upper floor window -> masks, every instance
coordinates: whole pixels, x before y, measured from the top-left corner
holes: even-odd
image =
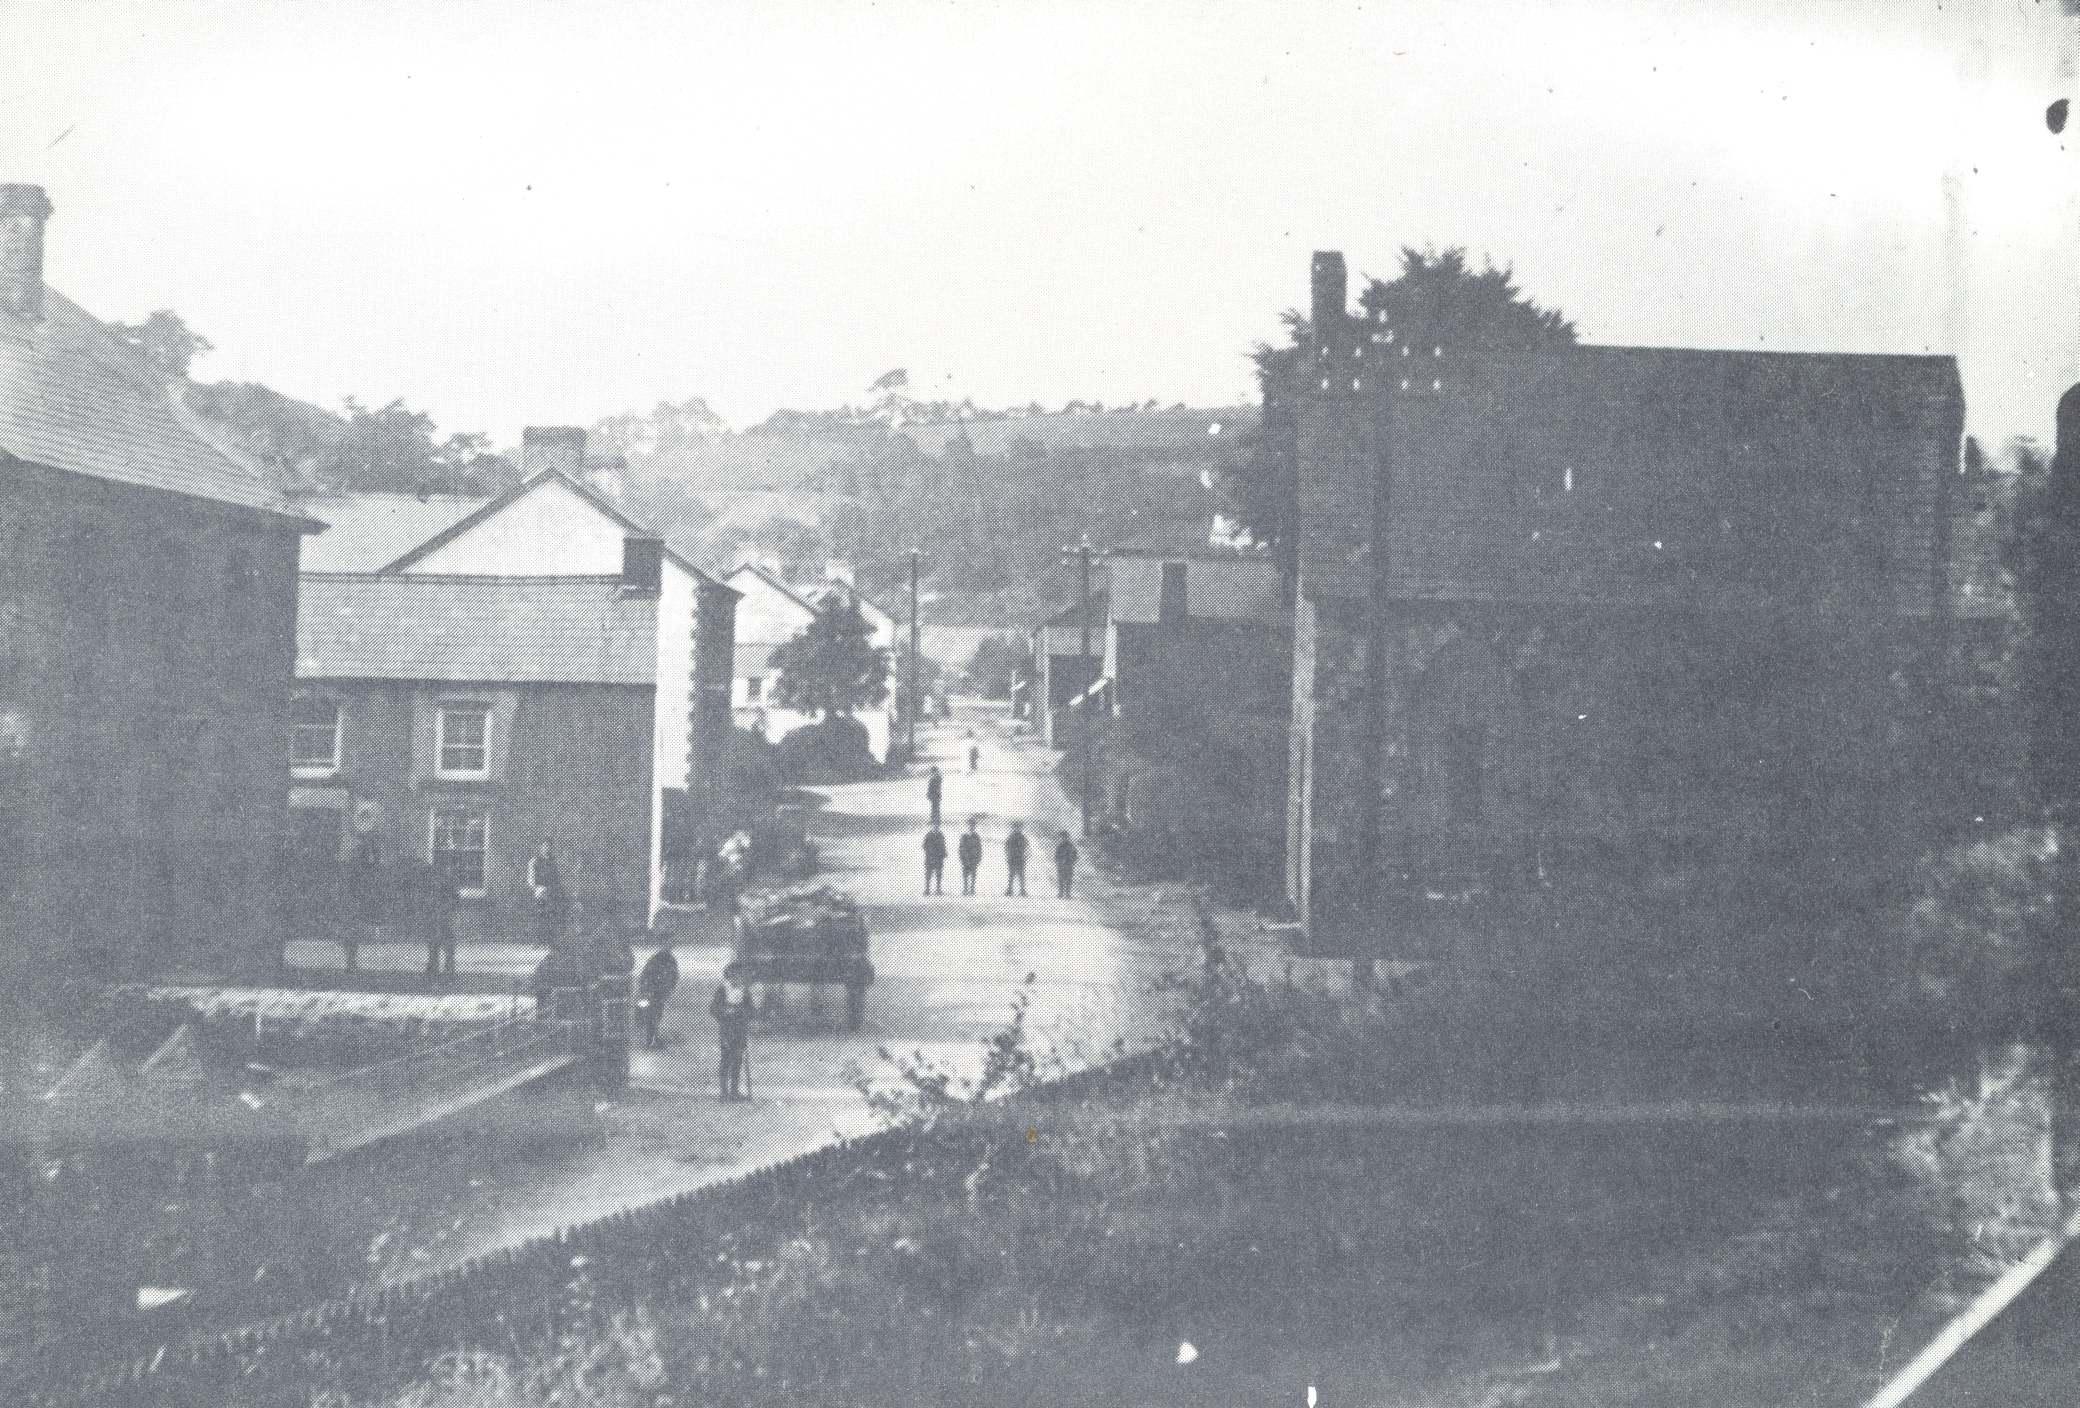
[[[293,701],[291,719],[291,762],[293,771],[302,775],[330,774],[338,771],[340,764],[341,712],[337,701],[320,697],[301,697]]]
[[[462,778],[483,778],[489,772],[490,710],[487,705],[470,703],[442,704],[438,714],[437,771],[441,777]]]

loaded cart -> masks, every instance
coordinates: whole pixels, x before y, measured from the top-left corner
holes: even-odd
[[[844,986],[848,1030],[858,1030],[863,1020],[866,989],[874,980],[865,919],[852,897],[827,885],[812,884],[750,891],[741,896],[735,921],[734,966],[740,982],[770,986],[793,984]]]

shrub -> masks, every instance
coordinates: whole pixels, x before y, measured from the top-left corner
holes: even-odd
[[[780,776],[793,785],[831,784],[858,781],[873,774],[875,767],[865,726],[847,715],[835,714],[786,735],[779,743],[775,757]]]

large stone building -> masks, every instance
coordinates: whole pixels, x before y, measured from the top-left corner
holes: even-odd
[[[1782,967],[1819,1001],[1886,979],[1878,925],[1918,847],[1932,777],[1926,716],[1944,662],[1952,487],[1958,476],[1964,404],[1953,359],[1584,346],[1550,354],[1463,359],[1450,348],[1410,347],[1385,323],[1347,315],[1342,257],[1316,255],[1311,335],[1289,398],[1297,419],[1296,581],[1287,853],[1287,895],[1324,951],[1509,961],[1493,901],[1504,896],[1580,897],[1581,928],[1530,936],[1548,957],[1605,944],[1612,981],[1698,982]]]
[[[221,974],[268,964],[278,926],[277,859],[286,820],[282,784],[295,625],[299,539],[318,525],[290,510],[261,469],[215,439],[183,405],[180,388],[41,280],[47,198],[37,186],[0,185],[0,985],[10,990],[60,956],[91,950],[110,974],[179,968]]]

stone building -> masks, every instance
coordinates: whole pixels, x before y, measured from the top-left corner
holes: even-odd
[[[310,499],[307,511],[335,526],[314,542],[308,582],[325,601],[341,590],[332,576],[440,580],[454,585],[448,594],[362,586],[355,596],[376,618],[391,612],[397,630],[429,611],[452,648],[472,647],[470,668],[489,672],[469,680],[442,672],[424,678],[427,685],[582,685],[590,689],[648,684],[649,732],[642,746],[642,819],[630,824],[621,815],[622,762],[598,778],[598,788],[614,799],[582,808],[591,820],[612,811],[609,833],[641,843],[640,857],[616,852],[614,874],[646,877],[647,898],[615,903],[638,926],[650,921],[671,894],[683,893],[717,801],[729,736],[728,685],[733,657],[737,595],[628,516],[608,495],[614,464],[585,455],[585,431],[568,427],[528,427],[523,433],[522,484],[488,501],[380,494]],[[526,620],[533,594],[569,610],[573,591],[585,601],[604,592],[599,637],[640,627],[649,661],[637,682],[626,659],[609,667],[572,665],[568,637],[534,632]],[[346,684],[357,676],[302,649],[299,654],[298,737],[320,738],[330,718],[343,740],[359,730]],[[344,839],[342,810],[360,799],[352,772],[326,786],[305,761],[293,796],[302,845],[319,849],[322,832]],[[392,838],[399,854],[428,856],[427,806],[414,805],[409,832]],[[600,736],[619,737],[626,695],[615,692],[599,725]],[[302,613],[306,646],[332,627],[312,609]],[[496,893],[474,907],[479,927],[501,922]],[[474,640],[468,615],[441,616],[466,607],[488,611]],[[573,756],[588,756],[597,739],[572,735]],[[571,838],[573,827],[551,826],[551,834]],[[387,668],[368,679],[397,681]],[[582,714],[568,723],[582,733]]]
[[[1102,675],[1109,610],[1102,586],[1092,590],[1088,607],[1079,600],[1049,617],[1032,631],[1031,646],[1039,701],[1038,724],[1043,743],[1056,748],[1068,746],[1074,731],[1074,719],[1067,711]]]
[[[42,281],[43,232],[52,207],[40,187],[0,184],[0,987],[13,991],[64,956],[91,949],[102,973],[186,969],[221,975],[266,965],[279,923],[276,865],[286,820],[281,786],[294,641],[299,540],[319,526],[293,511],[259,467],[215,439],[182,403],[181,388]]]
[[[1396,328],[1348,315],[1341,255],[1316,255],[1312,331],[1290,396],[1298,424],[1294,631],[1286,871],[1287,896],[1323,951],[1512,962],[1496,905],[1510,896],[1542,898],[1543,956],[1606,943],[1613,964],[1681,987],[1789,962],[1818,999],[1883,980],[1878,923],[1916,852],[1934,776],[1925,721],[1945,656],[1952,485],[1958,477],[1964,403],[1953,359],[1600,347],[1472,360],[1398,341]],[[1552,916],[1578,896],[1579,930]]]
[[[305,574],[298,637],[298,688],[291,749],[297,841],[290,879],[304,905],[298,930],[315,938],[337,910],[340,855],[356,834],[372,836],[386,867],[428,860],[455,882],[464,900],[457,927],[465,937],[523,937],[528,933],[525,867],[540,841],[553,843],[564,883],[587,912],[641,928],[651,917],[654,742],[658,597],[615,576],[508,577],[429,574]]]
[[[1124,547],[1108,553],[1102,676],[1109,713],[1103,794],[1105,810],[1128,830],[1239,885],[1276,888],[1285,806],[1284,744],[1289,711],[1290,619],[1277,566],[1268,556],[1209,548],[1184,552]]]

